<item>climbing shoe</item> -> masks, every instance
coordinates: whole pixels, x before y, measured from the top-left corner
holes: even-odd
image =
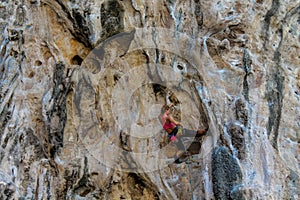
[[[197,132],[198,135],[205,135],[207,133],[208,129],[207,128],[205,129],[199,129]]]
[[[209,125],[207,128],[205,128],[206,133],[209,129]]]

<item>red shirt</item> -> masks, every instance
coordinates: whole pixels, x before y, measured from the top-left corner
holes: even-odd
[[[171,129],[173,129],[175,127],[177,126],[172,122],[168,123],[167,124],[167,119],[166,121],[167,116],[165,113],[162,117],[162,121],[163,127],[164,130]]]

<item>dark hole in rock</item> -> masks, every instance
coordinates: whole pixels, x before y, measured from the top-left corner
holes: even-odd
[[[117,74],[115,74],[114,77],[114,81],[117,82],[120,78],[121,77]]]
[[[35,74],[34,72],[30,72],[30,74],[28,76],[29,78],[33,78]]]
[[[162,85],[158,84],[154,84],[152,85],[154,93],[156,94],[160,93],[165,94],[166,90],[166,87]]]
[[[43,63],[39,60],[36,60],[35,62],[35,66],[41,66],[42,64]]]
[[[100,174],[97,172],[92,172],[91,175],[94,176],[98,176]]]
[[[135,184],[133,185],[138,185],[140,187],[145,188],[146,186],[143,179],[136,174],[134,173],[129,173],[129,177],[133,179],[131,180],[133,180]]]
[[[166,63],[166,60],[165,55],[162,55],[161,58],[161,63],[164,64]]]
[[[79,56],[77,55],[73,57],[71,61],[71,64],[76,65],[81,65],[83,61],[83,59]]]
[[[177,65],[177,67],[179,70],[183,70],[185,68],[181,65]]]

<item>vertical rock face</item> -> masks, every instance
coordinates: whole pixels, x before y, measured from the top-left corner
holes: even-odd
[[[300,93],[300,3],[294,0],[246,1],[157,0],[153,1],[137,0],[83,0],[1,0],[0,5],[0,132],[0,199],[299,199],[300,183],[299,153],[300,111],[299,103]],[[209,126],[208,134],[203,137],[182,139],[185,147],[192,154],[187,161],[179,164],[174,163],[174,157],[180,153],[175,144],[169,142],[159,120],[162,104],[174,103],[173,115],[186,128],[194,130]]]

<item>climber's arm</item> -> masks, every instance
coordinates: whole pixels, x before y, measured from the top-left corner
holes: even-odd
[[[178,126],[182,126],[182,124],[181,123],[176,121],[172,116],[168,116],[168,118],[170,121],[171,122]]]

